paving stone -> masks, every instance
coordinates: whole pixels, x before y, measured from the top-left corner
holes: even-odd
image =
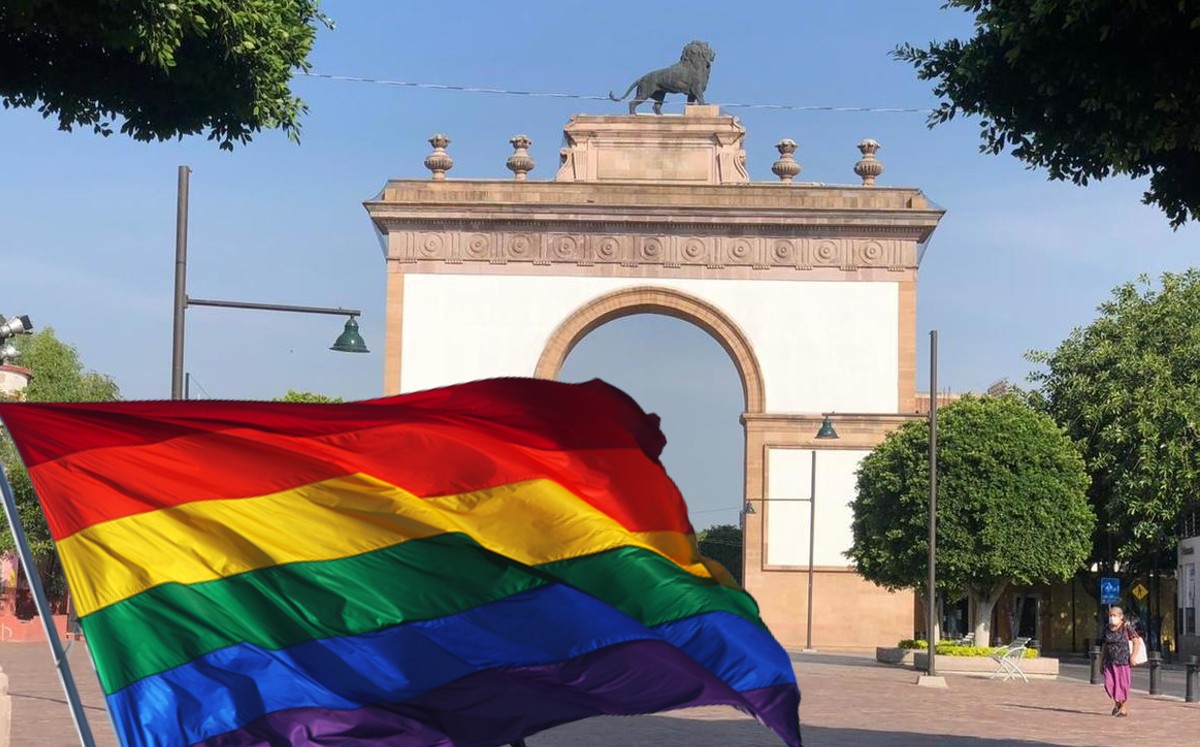
[[[916,687],[917,672],[880,665],[864,657],[828,654],[793,655],[803,694],[801,717],[806,747],[1026,747],[1037,744],[1082,747],[1169,747],[1197,744],[1200,733],[1200,705],[1134,693],[1130,718],[1115,719],[1101,687],[1073,681],[1005,682],[950,676],[945,691]],[[653,745],[657,747],[778,747],[779,741],[757,722],[729,708],[701,708],[654,716],[592,719],[552,729],[527,740],[530,747],[613,747],[617,745]],[[14,709],[12,743],[13,747],[68,747],[77,743],[70,715],[44,643],[0,643],[0,666],[9,677]],[[100,747],[116,747],[94,671],[81,644],[75,646],[68,657],[79,683],[83,701]]]

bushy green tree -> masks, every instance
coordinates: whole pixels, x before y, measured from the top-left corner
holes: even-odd
[[[1088,479],[1081,454],[1050,417],[1029,407],[1016,396],[966,397],[941,409],[939,419],[937,556],[938,593],[948,599],[966,593],[976,602],[975,639],[978,646],[990,642],[990,622],[995,603],[1009,584],[1030,584],[1069,579],[1086,560],[1095,518],[1086,499]],[[853,509],[853,546],[847,553],[864,577],[889,589],[913,588],[923,592],[927,582],[929,471],[929,421],[910,421],[892,433],[861,463]]]
[[[120,398],[119,387],[110,377],[85,369],[74,347],[58,339],[52,328],[46,328],[32,335],[14,337],[16,347],[22,352],[16,363],[32,371],[32,379],[23,393],[25,400],[33,402],[65,402],[112,401]],[[54,544],[28,474],[6,432],[0,440],[0,459],[12,485],[20,517],[50,596],[61,595],[65,588]],[[12,550],[13,546],[11,535],[5,531],[0,533],[0,550]]]
[[[329,396],[311,392],[288,389],[284,395],[273,400],[279,402],[320,403],[340,403],[344,401],[342,398]]]
[[[1100,314],[1089,326],[1078,328],[1052,352],[1031,352],[1030,359],[1044,367],[1031,377],[1039,386],[1045,409],[1080,443],[1092,479],[1089,495],[1099,519],[1091,558],[1103,571],[1112,571],[1118,561],[1142,570],[1174,565],[1175,540],[1174,527],[1182,508],[1200,493],[1200,271],[1192,270],[1179,274],[1165,274],[1156,288],[1147,277],[1116,287],[1111,298],[1099,307]]]
[[[1115,2],[1111,0],[947,0],[945,6],[975,13],[975,34],[967,40],[952,39],[920,48],[905,44],[896,50],[897,57],[914,65],[920,79],[934,81],[934,93],[943,100],[931,119],[931,127],[962,114],[981,117],[981,151],[997,154],[1008,151],[1031,167],[1046,169],[1050,177],[1082,185],[1114,175],[1150,176],[1150,186],[1143,200],[1162,209],[1175,227],[1200,217],[1200,75],[1200,1]]]
[[[741,528],[735,525],[717,525],[701,531],[697,536],[698,545],[702,555],[718,562],[725,567],[739,584],[743,584],[743,533]]]
[[[32,402],[69,402],[114,401],[120,399],[119,387],[110,377],[85,369],[77,350],[72,346],[58,339],[52,328],[46,328],[34,334],[15,338],[20,355],[16,363],[32,371],[32,378],[24,391],[24,400]]]
[[[293,72],[307,69],[317,23],[329,23],[319,11],[317,0],[110,0],[0,0],[0,99],[6,107],[36,107],[46,118],[56,117],[61,130],[83,126],[108,136],[115,128],[139,141],[164,140],[205,132],[227,150],[265,129],[279,129],[296,139],[305,105],[289,90]]]

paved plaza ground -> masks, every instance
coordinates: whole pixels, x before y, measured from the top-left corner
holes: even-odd
[[[1071,679],[1017,683],[951,676],[948,690],[917,688],[913,671],[886,667],[864,657],[830,654],[793,655],[803,694],[801,716],[806,747],[879,747],[905,745],[936,747],[1017,747],[1023,745],[1061,745],[1107,747],[1173,747],[1200,743],[1200,705],[1138,694],[1131,702],[1131,718],[1113,719],[1101,688]],[[781,743],[761,726],[729,709],[706,707],[664,716],[594,719],[554,729],[528,739],[530,747],[608,747],[642,745],[664,747],[775,747]],[[12,747],[68,747],[76,743],[70,716],[44,643],[0,643],[0,665],[8,676],[14,704]],[[116,747],[93,671],[81,644],[69,653],[99,745]]]

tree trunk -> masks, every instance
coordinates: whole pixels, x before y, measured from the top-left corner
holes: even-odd
[[[939,592],[935,596],[935,609],[936,613],[934,623],[932,630],[933,640],[933,645],[936,645],[941,639],[941,624],[944,617],[944,602],[945,604],[944,594]]]
[[[974,600],[975,613],[974,630],[974,646],[990,646],[991,624],[991,619],[996,600],[972,593]]]
[[[1009,636],[1011,640],[1020,636],[1019,630],[1026,600],[1026,596],[1020,593],[1016,593],[1011,596],[1008,614],[1010,626]]]
[[[932,641],[935,646],[940,639],[940,621],[944,614],[943,610],[944,602],[944,594],[938,593],[935,599],[936,611],[935,609],[936,618],[931,625],[929,620],[925,620],[924,638],[928,641],[932,636]],[[916,595],[920,606],[921,614],[923,618],[927,618],[929,610],[928,600],[928,596],[918,591]]]
[[[969,589],[968,593],[974,602],[975,617],[974,624],[974,646],[991,646],[991,619],[995,606],[1009,582],[1005,581],[999,583],[982,593],[977,589]]]

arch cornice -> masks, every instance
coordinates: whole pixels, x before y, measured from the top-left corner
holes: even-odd
[[[700,298],[672,289],[649,286],[640,286],[609,293],[587,302],[564,320],[549,337],[537,364],[534,375],[539,378],[556,379],[573,347],[590,332],[609,321],[641,313],[665,315],[695,324],[711,336],[731,357],[742,381],[746,413],[761,413],[765,411],[765,387],[761,369],[751,343],[743,331],[721,310]]]

